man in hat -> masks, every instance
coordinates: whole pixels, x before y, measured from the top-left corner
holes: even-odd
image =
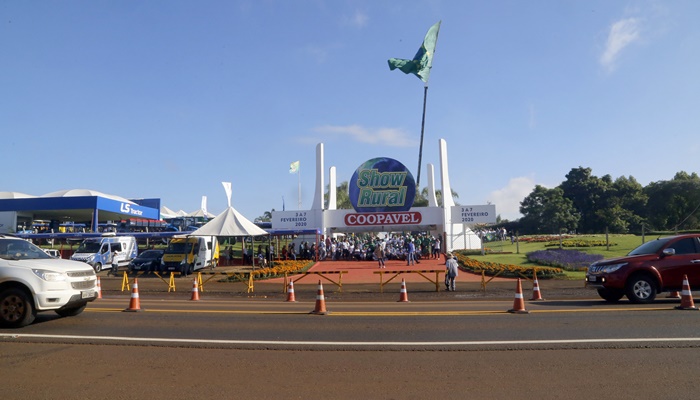
[[[452,254],[448,252],[446,255],[447,260],[446,263],[446,270],[445,283],[447,291],[455,291],[455,281],[458,274],[458,270],[459,270],[457,261]]]

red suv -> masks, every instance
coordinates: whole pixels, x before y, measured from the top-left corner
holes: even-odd
[[[586,287],[597,289],[599,295],[608,302],[617,302],[624,294],[632,303],[649,303],[653,301],[658,293],[669,291],[678,291],[682,290],[683,276],[687,275],[691,289],[695,287],[700,289],[700,234],[686,234],[682,235],[660,238],[643,244],[630,252],[627,256],[619,258],[602,260],[594,263],[589,266],[586,277]]]

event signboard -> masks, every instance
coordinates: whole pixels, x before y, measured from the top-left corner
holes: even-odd
[[[316,228],[321,225],[317,223],[314,211],[305,211],[300,210],[296,211],[272,211],[272,226],[276,230],[304,230]]]
[[[388,213],[409,211],[413,204],[416,192],[415,180],[409,170],[400,162],[391,158],[382,157],[369,160],[360,165],[354,173],[348,185],[350,202],[357,213],[370,213],[377,212]]]
[[[496,223],[496,212],[495,205],[491,204],[487,205],[464,205],[451,207],[451,211],[452,223],[461,223],[470,225],[479,224],[491,224]]]

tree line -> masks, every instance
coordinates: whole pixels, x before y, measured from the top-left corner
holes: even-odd
[[[614,180],[608,175],[599,178],[593,175],[590,168],[577,167],[571,170],[566,176],[566,180],[556,187],[551,189],[538,185],[520,204],[520,213],[524,216],[516,221],[501,221],[500,225],[523,234],[556,233],[562,232],[597,233],[607,231],[611,233],[639,233],[643,231],[684,231],[700,229],[700,178],[697,173],[677,172],[672,180],[652,182],[646,186],[642,186],[634,177],[620,177]]]

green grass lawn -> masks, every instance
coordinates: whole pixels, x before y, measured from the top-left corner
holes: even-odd
[[[485,255],[470,255],[469,257],[482,261],[523,266],[533,266],[526,258],[527,253],[539,250],[551,249],[557,247],[545,246],[549,243],[541,242],[518,242],[511,244],[510,240],[498,242],[488,242],[485,247],[489,250]],[[604,258],[611,258],[623,256],[627,254],[632,250],[642,244],[642,237],[634,235],[609,235],[607,240],[608,246],[574,247],[566,247],[565,249],[575,250],[588,253],[603,255]],[[601,234],[599,235],[578,235],[574,238],[583,241],[600,241],[606,244],[606,235]],[[566,271],[566,279],[585,279],[585,272],[581,271]],[[648,236],[643,239],[649,241],[657,238]]]

